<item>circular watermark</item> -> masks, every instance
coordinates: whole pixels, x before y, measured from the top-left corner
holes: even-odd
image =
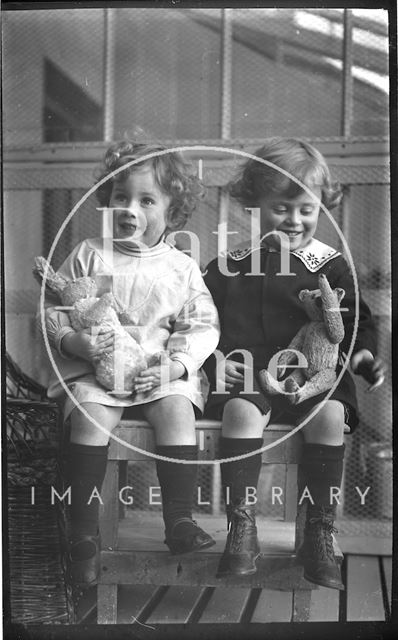
[[[348,367],[353,350],[358,329],[359,309],[359,291],[357,275],[353,259],[347,243],[341,230],[325,206],[309,187],[285,170],[271,162],[244,151],[222,147],[202,145],[186,145],[149,153],[127,163],[109,173],[90,188],[72,209],[63,222],[51,245],[43,275],[40,298],[40,314],[43,331],[43,337],[47,353],[56,375],[66,394],[86,418],[101,431],[120,444],[137,452],[152,458],[175,463],[188,464],[212,465],[244,459],[266,451],[282,443],[299,431],[315,416],[330,398],[341,380]],[[62,377],[53,356],[47,334],[44,303],[45,299],[45,290],[49,267],[56,248],[64,230],[80,207],[101,185],[121,172],[136,164],[140,164],[156,157],[178,152],[185,152],[187,151],[214,152],[218,153],[222,152],[231,155],[236,155],[262,163],[278,171],[294,182],[314,200],[319,204],[320,209],[324,212],[335,229],[342,243],[350,266],[353,279],[355,294],[355,314],[353,331],[350,346],[346,355],[346,359],[333,385],[326,395],[298,425],[274,441],[254,451],[236,456],[226,458],[210,460],[189,460],[173,458],[144,450],[120,438],[114,433],[109,431],[96,421],[76,399]]]

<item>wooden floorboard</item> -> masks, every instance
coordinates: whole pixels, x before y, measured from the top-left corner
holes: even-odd
[[[220,587],[215,589],[206,607],[199,620],[199,623],[237,623],[240,621],[248,599],[250,595],[250,589],[240,588],[236,587],[224,588]]]
[[[311,599],[312,597],[312,591],[300,590],[293,590],[293,609],[292,622],[308,622],[309,620]]]
[[[334,622],[339,621],[339,608],[340,592],[334,589],[330,589],[323,587],[319,587],[318,589],[313,591],[311,595],[310,609],[309,612],[309,622]]]
[[[293,592],[291,591],[285,591],[287,592],[266,589],[262,589],[250,621],[252,623],[288,622],[292,620]]]
[[[202,593],[203,589],[199,587],[170,587],[164,596],[151,614],[146,618],[145,623],[149,625],[153,624],[162,623],[172,624],[173,623],[187,623],[192,612]]]
[[[381,564],[381,568],[383,575],[385,583],[385,591],[387,602],[386,604],[388,620],[391,615],[392,599],[392,557],[384,557],[380,559]]]
[[[385,620],[385,613],[381,583],[381,579],[379,565],[379,561],[377,557],[363,556],[348,556],[347,561],[347,621],[376,621]]]
[[[103,604],[102,612],[98,618],[102,623],[112,623],[105,620],[108,611],[118,624],[193,623],[223,623],[322,622],[335,622],[339,621],[355,622],[388,621],[391,608],[392,574],[392,557],[361,555],[357,556],[347,555],[345,564],[346,592],[315,586],[311,591],[298,589],[282,590],[271,588],[252,588],[251,584],[236,586],[218,582],[217,586],[210,587],[196,586],[158,586],[151,584],[119,585],[115,599]],[[93,624],[95,620],[93,613],[96,591],[95,587],[80,600],[77,610],[77,623]],[[113,611],[117,602],[117,616]]]
[[[388,595],[388,599],[390,607],[391,607],[392,582],[392,557],[384,557],[382,558],[382,562],[386,583],[386,587]]]
[[[158,587],[151,585],[120,585],[118,595],[118,603],[117,622],[121,624],[132,624],[137,621],[140,622],[142,613],[157,591]]]

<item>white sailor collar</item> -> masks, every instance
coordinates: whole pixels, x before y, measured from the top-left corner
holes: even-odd
[[[293,251],[292,254],[296,256],[307,268],[310,272],[315,273],[325,264],[341,254],[332,247],[314,238],[312,238],[310,242],[304,248]],[[245,243],[245,244],[235,248],[227,252],[228,257],[235,261],[241,261],[256,250],[258,250],[258,246]],[[277,252],[277,250],[272,248],[267,248],[271,252]]]
[[[312,238],[310,242],[304,248],[293,251],[292,254],[302,261],[310,272],[315,273],[328,262],[338,256],[341,255],[340,252],[326,244],[321,242],[314,238]]]

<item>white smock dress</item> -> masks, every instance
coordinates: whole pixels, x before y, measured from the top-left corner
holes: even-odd
[[[127,407],[144,404],[166,396],[178,394],[187,397],[200,412],[204,409],[204,381],[200,369],[203,363],[216,348],[219,340],[219,326],[217,310],[195,261],[163,240],[153,247],[138,246],[130,242],[113,241],[106,246],[103,238],[83,240],[71,253],[57,272],[66,279],[72,280],[82,276],[90,276],[97,282],[98,296],[112,291],[120,310],[119,317],[124,327],[137,341],[149,356],[165,351],[171,359],[181,362],[187,371],[181,379],[167,382],[147,392],[142,392],[123,397],[112,395],[96,381],[92,365],[87,361],[77,357],[72,357],[62,351],[62,338],[72,330],[67,312],[55,308],[47,301],[45,313],[45,327],[49,345],[49,358],[52,362],[48,392],[49,397],[62,403],[65,420],[75,407],[87,402],[92,402],[110,406]]]

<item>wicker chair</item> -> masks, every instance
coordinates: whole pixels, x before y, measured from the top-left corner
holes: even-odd
[[[61,433],[58,406],[46,400],[46,389],[22,372],[7,353],[6,358],[6,369],[7,485],[8,577],[9,615],[9,622],[14,623],[66,624],[74,621],[74,616],[71,590],[66,581],[65,558],[66,554],[65,515],[61,502],[57,500],[53,506],[50,501],[50,486],[58,486],[60,477],[58,463]]]

